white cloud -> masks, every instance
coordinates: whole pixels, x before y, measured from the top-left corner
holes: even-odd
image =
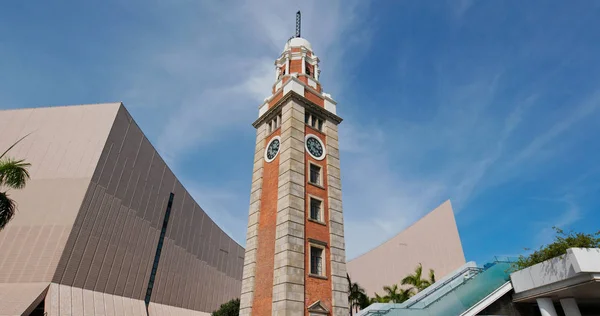
[[[344,34],[361,23],[366,6],[358,1],[307,1],[296,5],[279,1],[250,1],[243,5],[232,5],[221,2],[175,2],[171,4],[159,2],[157,15],[169,30],[151,42],[160,42],[159,47],[142,43],[136,56],[140,71],[125,76],[128,104],[151,111],[153,116],[160,116],[165,123],[159,128],[157,148],[175,170],[185,170],[179,163],[198,150],[209,149],[217,141],[225,139],[231,144],[236,144],[231,132],[244,128],[256,118],[259,104],[269,95],[274,79],[274,61],[281,52],[285,43],[294,33],[296,9],[302,9],[302,34],[311,42],[316,53],[322,60],[321,68],[325,91],[337,93],[343,89],[352,62],[340,63],[346,51],[360,45],[363,51],[369,46],[364,28],[349,40],[344,38]],[[186,186],[197,201],[220,226],[239,242],[243,244],[247,218],[248,191],[217,184],[204,180],[186,179]],[[361,49],[352,52],[357,63]],[[190,16],[190,12],[203,12],[195,19]],[[343,65],[344,71],[335,71]]]
[[[281,52],[285,43],[294,33],[296,9],[301,9],[303,14],[303,35],[310,39],[316,52],[324,62],[322,66],[324,77],[336,83],[344,78],[334,71],[335,59],[328,56],[341,56],[344,48],[337,47],[342,33],[356,22],[358,1],[330,1],[326,2],[310,1],[295,5],[273,0],[266,0],[237,5],[231,5],[221,2],[204,3],[200,2],[174,2],[173,6],[157,1],[159,11],[169,12],[160,16],[172,30],[153,40],[162,44],[148,48],[148,44],[142,44],[138,58],[141,72],[130,75],[127,94],[130,103],[163,112],[168,121],[160,135],[157,148],[174,164],[174,157],[179,157],[226,134],[223,130],[233,130],[255,119],[260,103],[270,94],[271,86],[274,82],[274,61]],[[189,12],[203,12],[196,20],[189,17]],[[165,75],[157,77],[157,72]]]
[[[585,106],[543,135],[534,135],[527,146],[528,135],[523,135],[523,127],[535,119],[529,116],[531,109],[541,105],[535,90],[522,89],[508,99],[499,100],[499,91],[508,78],[506,65],[464,65],[459,74],[448,65],[455,61],[442,58],[432,61],[439,71],[430,88],[438,104],[432,114],[421,121],[373,115],[349,99],[339,105],[339,112],[345,119],[340,128],[340,140],[348,257],[352,258],[392,236],[448,198],[458,213],[478,192],[514,174],[524,159],[508,164],[519,151],[524,158],[537,155],[552,139],[595,110],[595,105]],[[273,80],[273,61],[280,53],[285,42],[294,33],[294,14],[298,8],[303,12],[303,35],[310,40],[322,63],[324,89],[335,97],[353,87],[353,70],[370,49],[370,29],[366,23],[368,4],[358,1],[307,1],[297,4],[270,0],[249,2],[238,6],[220,2],[178,2],[174,5],[161,2],[161,17],[168,31],[154,40],[161,43],[149,50],[143,45],[139,56],[140,72],[127,76],[129,103],[153,111],[167,121],[158,136],[158,147],[170,164],[175,165],[195,151],[212,146],[214,141],[232,137],[232,131],[245,127],[256,118],[258,105],[269,94]],[[243,234],[236,233],[247,221],[247,191],[197,180],[189,182],[195,197],[210,214],[217,209],[215,220],[243,244]],[[463,1],[456,14],[463,15],[472,6],[472,1]],[[403,57],[404,74],[412,70],[408,55]],[[523,147],[515,139],[525,140]]]

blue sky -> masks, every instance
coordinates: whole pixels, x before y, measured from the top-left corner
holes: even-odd
[[[148,1],[131,0],[125,1],[10,1],[0,4],[0,108],[10,108],[122,101],[198,202],[223,229],[243,245],[245,237],[255,133],[251,125],[273,82],[273,62],[294,30],[294,14],[298,8],[303,11],[303,33],[320,57],[323,87],[338,101],[338,113],[345,119],[340,128],[340,138],[348,258],[355,257],[399,232],[445,200],[452,200],[467,260],[485,261],[496,255],[514,255],[551,240],[553,226],[589,232],[600,230],[600,163],[600,42],[598,38],[600,2],[594,1],[326,1]]]

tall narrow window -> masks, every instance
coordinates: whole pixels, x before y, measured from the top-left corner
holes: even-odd
[[[310,163],[309,182],[313,184],[322,185],[321,180],[321,167],[317,165]]]
[[[305,112],[305,124],[309,124],[310,120],[310,116],[311,116],[309,112]]]
[[[167,227],[170,215],[174,197],[174,193],[170,193],[168,202],[164,217],[160,235],[157,247],[149,281],[145,298],[145,303],[148,307],[151,297],[152,291],[154,285],[157,269],[161,254]]]
[[[320,276],[324,275],[323,270],[323,250],[324,249],[312,246],[310,248],[311,265],[310,266],[310,273],[316,275],[320,275]]]
[[[322,201],[311,197],[310,200],[310,217],[312,220],[321,221],[322,205]]]
[[[320,132],[322,130],[323,122],[323,120],[322,119],[318,119],[318,123],[317,128]]]

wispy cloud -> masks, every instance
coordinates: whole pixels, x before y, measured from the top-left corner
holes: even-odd
[[[156,39],[162,43],[159,50],[148,50],[141,57],[145,75],[132,75],[127,94],[134,105],[164,110],[168,105],[169,111],[164,113],[168,120],[158,138],[158,148],[172,163],[176,163],[175,157],[181,157],[203,145],[227,136],[227,132],[233,131],[256,118],[259,104],[269,93],[274,80],[274,60],[281,51],[286,41],[294,32],[294,14],[296,9],[302,9],[304,15],[303,30],[313,44],[316,52],[325,62],[322,67],[325,80],[335,82],[340,80],[333,69],[335,62],[329,55],[340,56],[345,48],[336,46],[342,33],[356,21],[358,1],[306,2],[297,6],[277,1],[266,0],[240,6],[233,6],[223,3],[203,3],[187,2],[169,6],[168,10],[182,13],[185,18],[189,12],[201,11],[206,19],[176,21],[179,15],[173,14],[167,22],[177,22],[185,25],[176,36],[166,32],[163,38]],[[168,81],[156,79],[151,73],[164,73]],[[166,10],[164,4],[157,9]],[[227,14],[216,20],[222,14]]]
[[[338,62],[351,50],[358,64],[361,51],[368,49],[367,27],[361,27],[367,6],[359,1],[308,1],[297,5],[269,0],[234,6],[224,3],[206,3],[184,2],[169,6],[159,5],[158,9],[183,14],[183,21],[170,21],[176,25],[184,24],[186,28],[176,27],[177,35],[166,33],[159,40],[163,45],[142,52],[138,58],[141,72],[124,78],[129,81],[127,93],[130,105],[154,111],[153,116],[161,114],[164,123],[159,129],[157,147],[166,160],[185,178],[186,186],[208,214],[240,243],[244,244],[249,191],[228,185],[226,181],[212,181],[186,175],[187,161],[199,152],[226,144],[233,146],[240,141],[239,132],[248,130],[249,124],[256,118],[259,106],[270,93],[274,78],[274,61],[281,52],[285,43],[294,32],[294,13],[301,8],[303,15],[303,33],[311,42],[316,53],[322,60],[322,77],[325,89],[336,97],[349,83],[347,74],[355,62]],[[189,19],[188,12],[200,12],[206,19]],[[343,35],[354,29],[361,29],[349,40]],[[250,169],[245,183],[250,186]],[[159,80],[151,74],[165,74]],[[171,14],[170,19],[177,18],[179,14]],[[248,152],[248,160],[253,154]]]
[[[575,225],[597,195],[597,142],[600,96],[596,10],[588,1],[539,8],[528,2],[459,1],[406,3],[391,1],[372,6],[369,1],[351,0],[289,2],[261,0],[235,4],[221,1],[107,1],[92,9],[82,2],[7,7],[0,15],[8,50],[0,51],[0,61],[9,75],[0,82],[0,98],[12,106],[83,103],[122,100],[143,129],[201,205],[228,232],[242,244],[246,225],[254,133],[250,124],[256,118],[259,104],[269,95],[274,76],[273,62],[294,30],[294,14],[299,8],[303,14],[303,35],[310,40],[321,61],[323,88],[339,101],[338,112],[345,120],[339,128],[348,257],[352,258],[392,236],[446,199],[452,199],[465,244],[481,237],[475,226],[485,221],[518,215],[522,225]],[[542,190],[552,198],[567,196],[569,202],[553,202],[561,207],[546,222],[535,217],[540,213],[520,215],[496,205],[510,199],[509,208],[539,210],[545,207],[529,198]],[[50,16],[44,13],[51,9],[62,13]],[[104,12],[110,12],[113,21],[108,24]],[[535,239],[533,231],[519,238]],[[488,230],[504,228],[491,225]],[[28,93],[33,85],[37,93]]]
[[[570,197],[566,196],[558,199],[543,199],[550,202],[559,203],[566,206],[557,214],[547,213],[544,220],[534,223],[533,228],[537,232],[533,239],[533,244],[541,246],[552,242],[556,233],[553,228],[554,227],[568,231],[571,225],[581,219],[582,215],[580,208]]]
[[[600,91],[595,91],[590,95],[581,103],[575,106],[576,107],[563,118],[561,118],[556,122],[546,131],[534,137],[532,141],[523,149],[520,152],[512,163],[515,164],[523,160],[526,160],[549,144],[556,138],[565,132],[575,124],[584,119],[589,118],[592,114],[600,109]]]

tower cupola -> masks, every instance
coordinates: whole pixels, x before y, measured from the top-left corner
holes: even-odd
[[[275,68],[275,82],[272,87],[271,95],[266,98],[259,108],[259,117],[264,114],[283,97],[291,91],[300,95],[335,115],[336,113],[336,103],[329,94],[324,93],[320,81],[320,69],[319,65],[320,59],[313,51],[311,43],[304,38],[300,37],[300,12],[298,12],[296,23],[296,36],[292,37],[287,41],[281,54],[274,62]]]

